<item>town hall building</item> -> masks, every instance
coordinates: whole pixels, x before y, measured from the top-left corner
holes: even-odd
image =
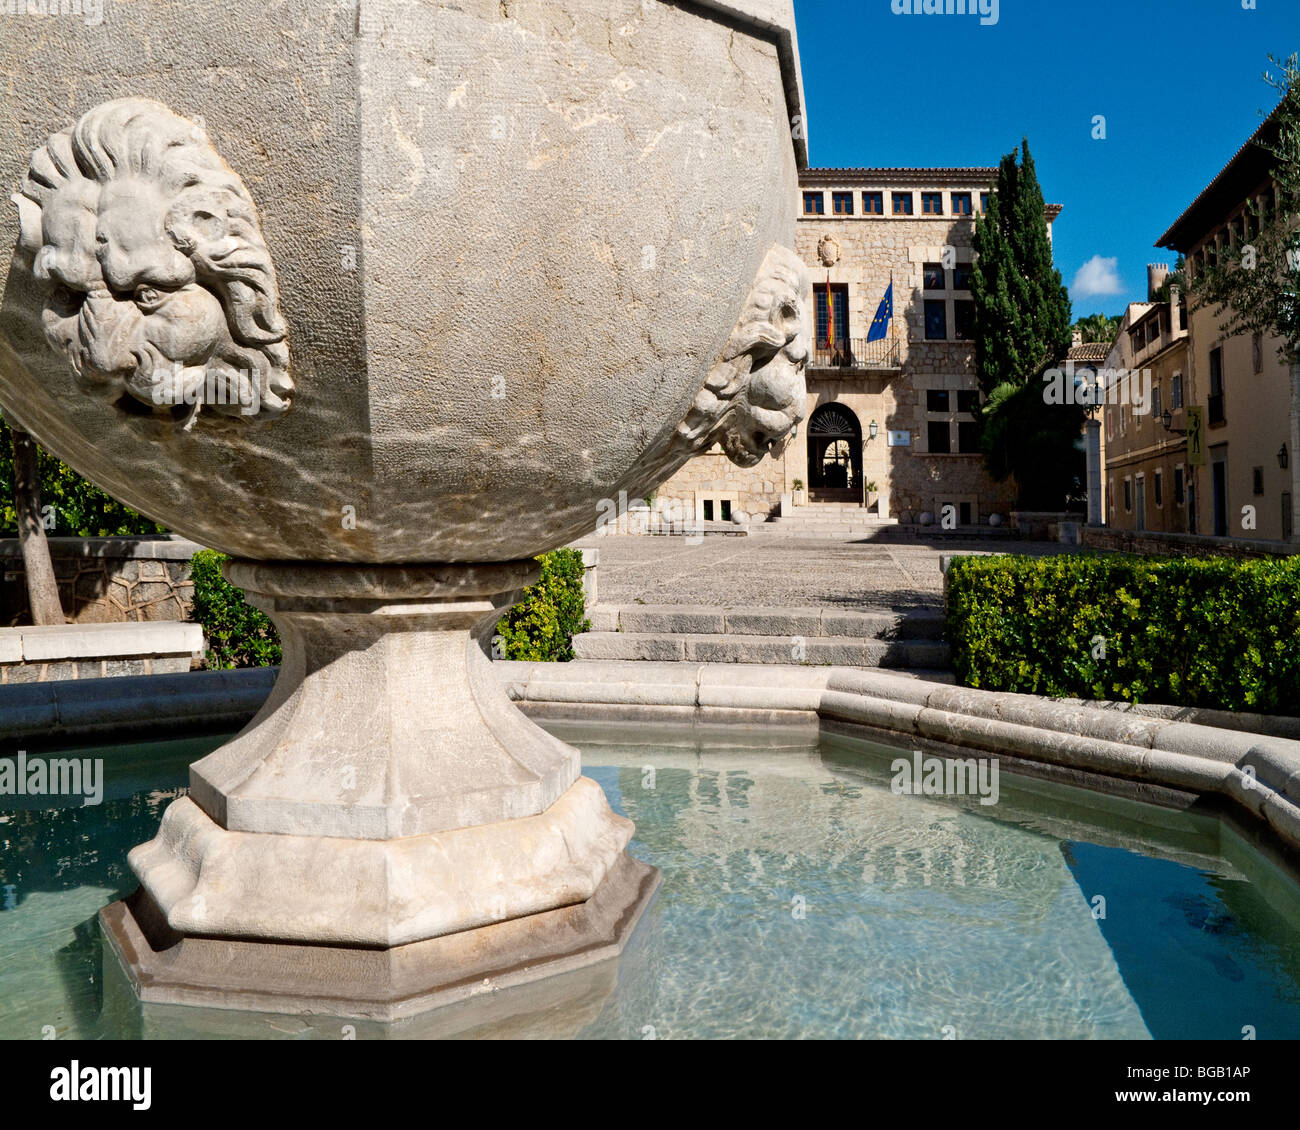
[[[882,518],[908,523],[940,518],[946,506],[958,525],[985,525],[993,514],[1006,518],[1015,498],[1014,484],[993,482],[978,451],[976,417],[980,401],[974,363],[971,267],[975,215],[985,209],[997,168],[822,168],[803,171],[796,250],[812,274],[816,318],[815,348],[807,369],[807,417],[782,456],[749,469],[735,467],[718,449],[693,458],[658,490],[657,498],[677,500],[697,521],[762,520],[779,513],[781,496],[788,493],[814,507],[823,503],[858,504]],[[1049,232],[1061,206],[1047,206]]]

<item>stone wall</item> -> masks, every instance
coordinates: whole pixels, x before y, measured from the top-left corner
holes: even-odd
[[[1226,537],[1225,538],[1153,531],[1135,531],[1083,526],[1081,530],[1082,545],[1086,548],[1152,556],[1223,556],[1237,558],[1263,558],[1300,552],[1297,547],[1280,541],[1254,540]]]
[[[190,577],[190,559],[201,547],[184,539],[169,537],[117,537],[95,538],[55,537],[48,540],[65,615],[75,624],[147,621],[175,621],[187,619],[191,610],[193,586]],[[23,563],[18,539],[0,539],[0,625],[11,626],[31,623]]]

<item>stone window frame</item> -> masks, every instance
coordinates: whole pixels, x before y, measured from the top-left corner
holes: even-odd
[[[955,295],[968,292],[957,291],[952,287],[954,268],[944,268],[946,288],[942,291],[926,288],[925,269],[927,265],[942,265],[944,257],[944,246],[911,245],[907,248],[908,260],[913,269],[912,284],[914,303],[909,332],[918,335],[909,339],[915,344],[936,344],[942,342],[968,347],[970,342],[955,338],[955,303],[967,299],[957,299]],[[942,300],[944,304],[945,337],[928,337],[925,314],[925,302],[937,302]],[[974,260],[973,249],[968,246],[956,246],[956,267],[972,268]],[[920,317],[916,322],[918,305]]]
[[[1163,510],[1163,468],[1158,467],[1153,469],[1152,476],[1153,501],[1154,507],[1158,510]]]
[[[1186,503],[1187,474],[1185,464],[1180,462],[1174,465],[1174,493],[1173,500],[1176,507],[1181,508],[1185,507]]]
[[[960,409],[960,400],[962,392],[974,392],[978,396],[978,389],[967,388],[970,378],[967,374],[954,374],[950,376],[931,378],[943,381],[942,385],[932,384],[918,389],[919,405],[924,405],[924,420],[926,439],[926,453],[938,456],[953,457],[978,458],[982,456],[978,450],[966,451],[961,450],[961,423],[976,424],[976,412]],[[936,424],[946,424],[948,431],[948,451],[930,452],[929,447],[929,427]],[[931,409],[929,405],[931,392],[943,392],[947,394],[949,407],[945,410]]]
[[[1182,409],[1184,405],[1183,392],[1183,374],[1181,370],[1175,370],[1171,377],[1170,404],[1170,410],[1174,411]]]
[[[1132,476],[1124,476],[1122,480],[1124,488],[1124,507],[1125,513],[1132,513],[1134,497],[1133,490],[1133,480]]]

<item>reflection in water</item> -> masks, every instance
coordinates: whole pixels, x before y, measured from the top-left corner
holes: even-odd
[[[665,882],[620,962],[472,1000],[397,1025],[138,1004],[111,956],[103,978],[96,910],[134,885],[124,860],[128,848],[152,836],[163,810],[186,780],[186,766],[220,739],[80,753],[107,759],[109,793],[103,806],[53,811],[34,806],[0,815],[0,907],[0,1037],[39,1038],[47,1024],[60,1036],[262,1038],[586,1037],[631,1039],[701,1037],[1063,1037],[1228,1036],[1253,1023],[1261,1036],[1300,1035],[1300,895],[1294,882],[1237,841],[1211,816],[1156,809],[1003,775],[1000,804],[892,794],[888,788],[891,750],[804,731],[640,730],[555,726],[560,736],[583,748],[585,770],[638,826],[633,854],[661,868]],[[1093,915],[1096,895],[1106,898],[1106,918]]]

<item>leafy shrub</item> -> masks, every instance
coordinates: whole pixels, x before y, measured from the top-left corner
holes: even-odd
[[[966,686],[1021,693],[1297,714],[1300,708],[1300,557],[1258,560],[1158,558],[1100,555],[1046,557],[971,557],[954,559],[947,576],[947,630],[957,679]]]
[[[43,449],[37,449],[42,491],[42,506],[51,506],[56,525],[46,532],[58,536],[123,536],[167,533],[165,528],[109,496]],[[14,499],[12,435],[8,425],[0,418],[0,536],[17,536],[17,522]]]
[[[192,619],[203,625],[208,644],[205,666],[212,668],[252,667],[277,665],[281,662],[282,651],[278,633],[266,614],[246,603],[241,590],[230,584],[222,575],[221,567],[227,556],[211,550],[201,550],[192,557],[191,571],[194,587]]]
[[[563,548],[536,558],[542,566],[538,582],[524,590],[520,600],[498,621],[497,632],[505,658],[513,660],[567,662],[574,658],[572,636],[590,630],[590,622],[585,615],[582,554],[579,550]]]

